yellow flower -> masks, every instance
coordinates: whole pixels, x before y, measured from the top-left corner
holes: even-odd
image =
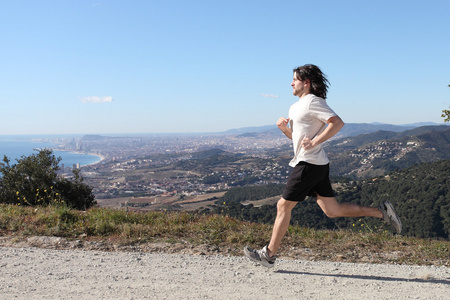
[[[16,195],[19,195],[19,192],[17,190]]]

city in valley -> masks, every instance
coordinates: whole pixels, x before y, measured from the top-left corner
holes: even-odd
[[[155,209],[173,209],[194,210],[212,204],[230,188],[250,184],[284,183],[289,171],[287,163],[292,150],[289,140],[277,131],[267,134],[252,134],[230,135],[223,134],[187,135],[98,136],[90,135],[79,138],[61,138],[51,141],[58,145],[57,149],[89,153],[102,156],[101,162],[80,168],[85,183],[92,187],[98,204],[105,207],[125,207],[142,210]]]
[[[290,172],[289,162],[293,154],[291,141],[287,138],[276,128],[260,132],[208,134],[182,134],[111,136],[87,135],[80,138],[59,138],[47,141],[58,145],[56,149],[88,153],[101,156],[102,160],[98,163],[81,167],[81,174],[87,184],[91,186],[99,205],[106,207],[124,207],[128,209],[149,210],[163,209],[178,210],[195,210],[211,206],[231,188],[253,185],[284,184]],[[417,128],[417,135],[412,131],[396,134],[391,132],[393,138],[387,138],[384,132],[380,138],[379,131],[372,134],[339,136],[326,142],[325,146],[332,164],[331,175],[346,176],[353,178],[364,178],[384,175],[390,170],[426,161],[448,159],[448,144],[443,142],[443,136],[449,131],[448,126],[435,126],[427,133],[428,128],[422,127]],[[61,172],[65,176],[72,174],[66,169]],[[274,203],[277,199],[268,199],[265,203]]]

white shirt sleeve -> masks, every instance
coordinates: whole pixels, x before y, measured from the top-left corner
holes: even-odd
[[[325,100],[321,98],[315,97],[311,102],[309,109],[310,115],[315,118],[325,123],[332,117],[337,116],[337,114],[330,108]]]

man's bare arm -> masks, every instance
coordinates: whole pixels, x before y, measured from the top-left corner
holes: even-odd
[[[324,131],[312,140],[308,138],[304,138],[301,143],[302,146],[305,150],[309,150],[322,143],[329,139],[339,132],[343,127],[345,125],[341,118],[338,116],[333,116],[335,117],[331,117],[328,121],[328,125]]]
[[[288,118],[280,117],[278,121],[277,120],[277,125],[280,130],[290,139],[292,140],[292,132],[291,128],[288,127],[288,124],[290,119]]]

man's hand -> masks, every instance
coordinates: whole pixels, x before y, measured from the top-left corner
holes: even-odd
[[[310,138],[306,137],[301,141],[301,147],[305,150],[309,150],[313,148],[314,148],[315,145],[314,145],[312,140]]]
[[[292,131],[288,126],[288,124],[290,119],[288,118],[280,117],[276,123],[278,127],[288,138],[292,139]]]
[[[290,119],[288,117],[287,119],[283,117],[280,117],[277,122],[277,125],[280,130],[284,131],[286,129]]]

